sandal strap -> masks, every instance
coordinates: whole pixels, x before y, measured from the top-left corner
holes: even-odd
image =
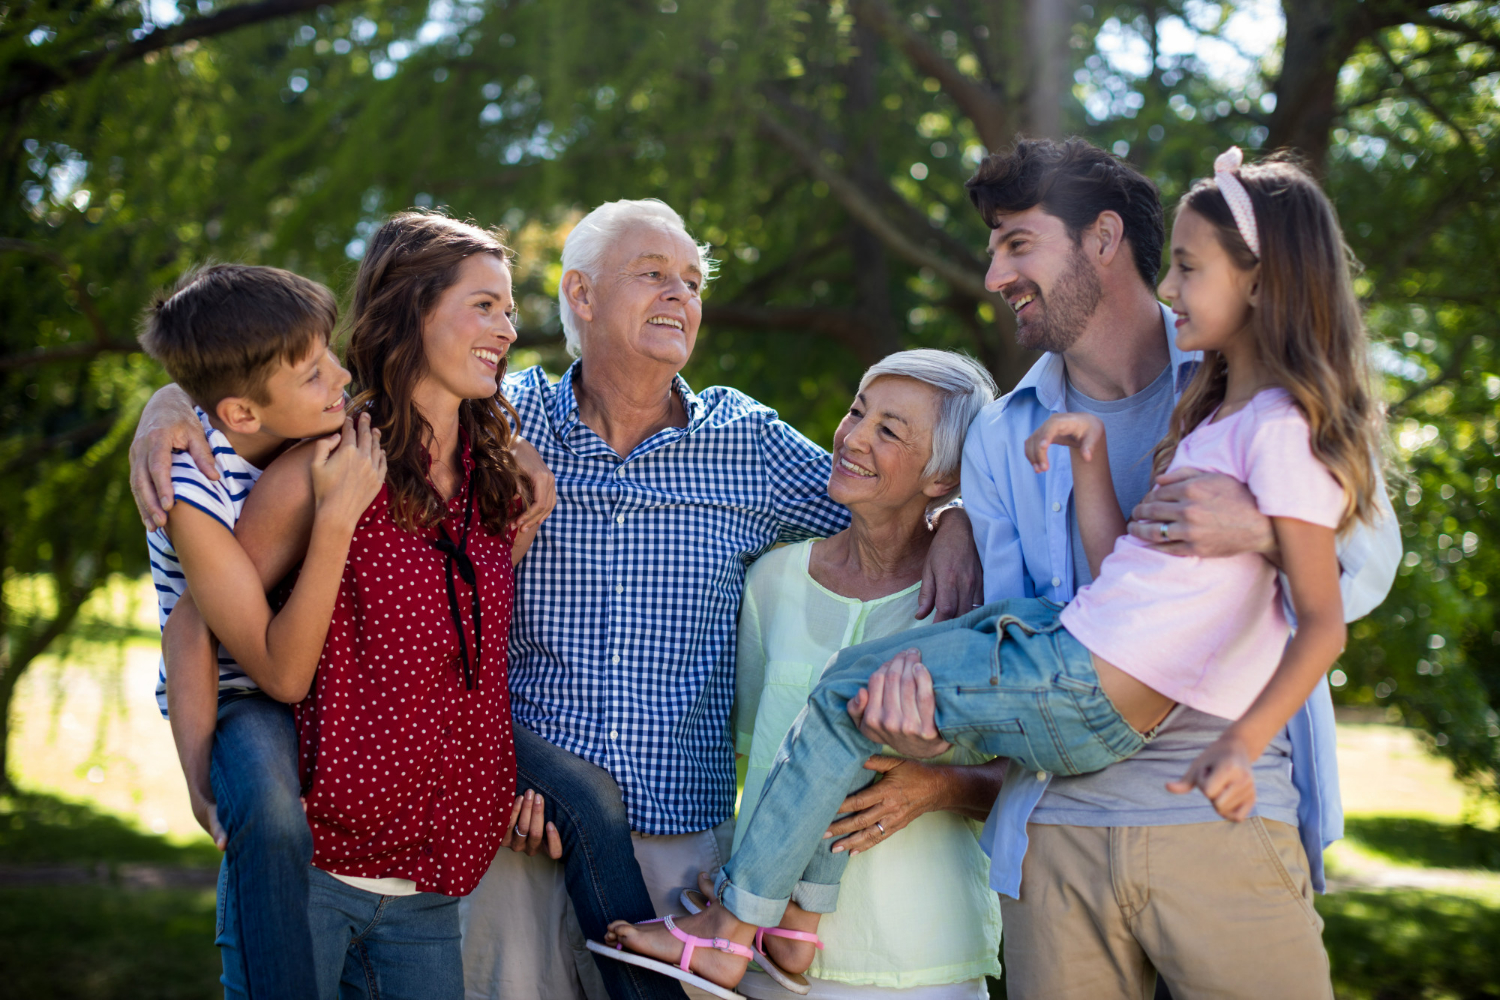
[[[684,932],[677,928],[671,916],[661,918],[669,932],[685,945],[678,967],[685,972],[691,972],[690,965],[692,955],[697,948],[710,948],[751,960],[755,959],[755,953],[749,948],[724,938],[702,938]]]
[[[774,928],[758,928],[755,943],[756,949],[763,952],[763,937],[767,935],[812,943],[818,950],[824,950],[824,945],[816,934],[811,932],[793,930],[776,927]]]

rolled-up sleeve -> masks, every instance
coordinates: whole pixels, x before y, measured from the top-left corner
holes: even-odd
[[[762,438],[766,474],[773,493],[773,505],[781,526],[780,542],[832,535],[848,526],[850,519],[847,509],[827,497],[827,484],[831,469],[830,454],[768,410],[769,415]]]

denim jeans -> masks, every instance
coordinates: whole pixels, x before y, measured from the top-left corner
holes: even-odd
[[[586,760],[552,744],[519,725],[513,724],[518,777],[517,794],[532,788],[544,797],[546,819],[556,825],[563,847],[563,860],[567,890],[585,938],[601,941],[609,924],[616,919],[639,923],[657,916],[638,864],[621,791],[609,773]],[[612,1000],[685,1000],[685,994],[676,980],[621,962],[596,959],[595,963]]]
[[[905,649],[918,648],[933,679],[937,727],[943,738],[986,756],[1012,758],[1031,770],[1077,775],[1102,769],[1141,750],[1146,739],[1130,727],[1100,689],[1090,653],[1059,624],[1060,605],[1042,598],[994,602],[957,619],[844,649],[826,669],[805,708],[784,739],[739,848],[719,875],[719,898],[743,921],[763,926],[777,925],[789,900],[812,912],[833,912],[848,854],[831,852],[834,841],[821,839],[845,795],[870,783],[870,773],[861,765],[881,748],[860,733],[845,708],[876,668]]]
[[[233,693],[221,698],[209,772],[219,818],[228,839],[219,877],[216,939],[221,955],[226,1000],[281,1000],[285,998],[313,998],[313,955],[307,920],[308,871],[312,856],[312,838],[300,800],[297,735],[290,707],[257,692]]]
[[[398,896],[383,895],[351,886],[318,868],[309,868],[309,912],[319,1000],[463,1000],[463,975],[457,898],[428,892]]]

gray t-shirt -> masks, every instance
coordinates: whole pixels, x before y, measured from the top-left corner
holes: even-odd
[[[1178,705],[1159,728],[1156,737],[1139,753],[1096,774],[1053,778],[1029,821],[1047,825],[1104,826],[1156,826],[1218,821],[1220,817],[1200,791],[1179,795],[1166,791],[1165,783],[1180,778],[1196,756],[1222,733],[1231,721]],[[1111,472],[1118,502],[1126,517],[1150,489],[1153,447],[1166,435],[1174,402],[1171,365],[1146,388],[1123,400],[1099,402],[1067,386],[1065,403],[1070,411],[1095,414],[1105,424]],[[1290,740],[1283,729],[1253,766],[1258,796],[1254,814],[1296,826],[1299,795],[1291,779]],[[1092,579],[1075,520],[1069,517],[1076,583],[1079,589]]]
[[[1110,470],[1118,503],[1126,518],[1149,490],[1152,482],[1152,460],[1155,446],[1167,433],[1174,403],[1172,368],[1170,364],[1152,383],[1136,394],[1121,400],[1103,401],[1092,399],[1068,385],[1064,401],[1068,411],[1089,413],[1098,417],[1105,427]],[[1070,525],[1076,589],[1082,589],[1092,578],[1070,498]]]

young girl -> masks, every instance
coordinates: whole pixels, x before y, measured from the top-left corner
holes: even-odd
[[[506,834],[516,783],[506,674],[513,568],[535,531],[517,537],[515,523],[528,489],[510,448],[516,415],[499,391],[507,349],[516,337],[507,250],[494,234],[440,216],[408,213],[395,216],[375,234],[357,277],[348,358],[359,392],[353,403],[383,434],[388,462],[386,482],[357,525],[313,690],[297,710],[304,800],[314,844],[309,911],[318,994],[459,999],[463,993],[457,902],[476,886]],[[241,540],[270,580],[291,569],[305,548],[311,510],[305,445],[268,467],[240,522]]]
[[[1251,763],[1300,706],[1342,650],[1345,635],[1334,540],[1339,531],[1374,514],[1381,417],[1365,381],[1365,337],[1349,278],[1348,254],[1332,207],[1310,176],[1289,162],[1268,162],[1241,170],[1238,149],[1218,158],[1215,179],[1201,181],[1183,198],[1173,233],[1172,268],[1160,291],[1176,312],[1178,346],[1204,352],[1203,364],[1179,403],[1155,460],[1158,472],[1185,466],[1231,475],[1245,483],[1273,525],[1298,629],[1291,639],[1275,567],[1256,554],[1208,560],[1167,555],[1128,535],[1114,496],[1102,424],[1086,414],[1058,414],[1042,425],[1025,445],[1034,469],[1045,471],[1052,443],[1072,448],[1076,515],[1094,579],[1065,609],[1043,599],[1001,601],[952,622],[846,650],[829,668],[782,748],[739,848],[716,879],[720,904],[674,924],[614,925],[609,938],[624,959],[695,979],[726,997],[743,973],[757,927],[777,925],[792,899],[805,911],[832,912],[844,861],[819,838],[847,791],[864,783],[860,765],[874,745],[860,734],[846,707],[875,667],[911,646],[931,671],[938,731],[948,740],[1046,772],[1076,774],[1099,770],[1138,751],[1176,702],[1235,721],[1194,763],[1172,790],[1201,789],[1226,819],[1244,819],[1255,802]]]

